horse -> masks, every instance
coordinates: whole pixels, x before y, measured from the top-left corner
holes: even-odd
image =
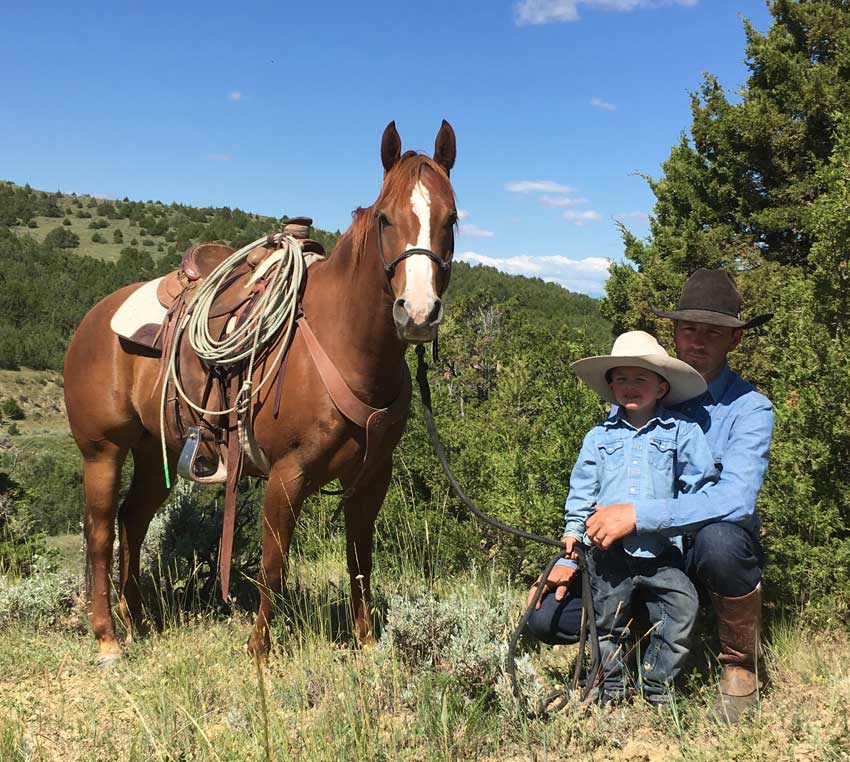
[[[393,450],[401,438],[409,411],[410,380],[405,357],[407,346],[433,340],[442,316],[442,296],[448,284],[458,215],[450,175],[457,154],[452,126],[443,119],[432,157],[412,151],[401,153],[402,143],[393,121],[383,131],[380,152],[385,176],[374,204],[354,210],[351,225],[326,258],[309,269],[300,304],[315,337],[357,399],[376,408],[388,406],[408,389],[402,414],[387,422],[382,437],[368,449],[364,430],[342,415],[324,386],[303,331],[297,328],[284,360],[276,370],[280,383],[279,411],[274,411],[267,391],[257,396],[254,437],[269,462],[262,512],[262,561],[257,580],[261,602],[246,647],[258,659],[269,652],[273,602],[284,588],[288,553],[303,500],[337,478],[346,491],[342,506],[355,635],[362,645],[374,641],[370,585],[375,521],[391,481]],[[85,507],[84,530],[90,586],[91,623],[101,665],[116,661],[122,653],[112,618],[110,574],[117,519],[119,566],[118,602],[128,644],[144,629],[140,575],[140,549],[152,517],[168,497],[160,439],[161,360],[149,353],[136,352],[110,330],[110,319],[127,297],[144,284],[133,284],[112,293],[92,308],[82,320],[69,345],[64,368],[64,393],[71,431],[82,457]],[[166,424],[167,462],[172,474],[183,443]],[[119,507],[118,496],[122,466],[129,452],[134,459],[130,487]]]

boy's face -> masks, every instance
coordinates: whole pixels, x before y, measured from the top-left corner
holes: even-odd
[[[653,410],[656,402],[665,396],[669,390],[669,385],[654,372],[643,368],[632,366],[614,367],[611,372],[609,385],[618,404],[622,406],[628,412],[641,413]]]

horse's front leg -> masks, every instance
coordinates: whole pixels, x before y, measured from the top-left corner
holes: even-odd
[[[273,466],[270,472],[263,505],[262,563],[258,579],[260,594],[259,610],[247,645],[249,653],[253,656],[261,658],[267,654],[270,646],[269,628],[272,617],[273,607],[278,600],[284,588],[288,555],[297,519],[305,497],[303,473],[299,470],[293,475],[292,466],[279,463]]]
[[[347,562],[351,585],[352,605],[356,633],[361,645],[374,644],[374,633],[370,583],[372,564],[373,541],[375,521],[387,492],[392,472],[392,458],[390,454],[385,462],[381,464],[357,485],[354,495],[345,501],[344,507],[347,541]]]

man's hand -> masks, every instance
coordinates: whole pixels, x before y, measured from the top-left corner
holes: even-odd
[[[635,531],[636,527],[636,519],[634,505],[629,503],[627,504],[615,504],[607,506],[595,505],[595,512],[588,519],[586,523],[586,533],[593,544],[603,549],[608,549],[618,540]]]

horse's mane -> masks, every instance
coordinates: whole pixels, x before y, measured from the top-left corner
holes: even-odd
[[[365,248],[368,235],[374,224],[374,210],[385,206],[389,207],[400,201],[402,196],[410,192],[411,185],[417,181],[425,168],[432,170],[448,184],[449,178],[446,170],[429,156],[413,151],[407,151],[386,175],[378,198],[368,207],[359,207],[352,212],[352,224],[342,237],[340,243],[346,238],[351,245],[354,257],[358,261]]]

